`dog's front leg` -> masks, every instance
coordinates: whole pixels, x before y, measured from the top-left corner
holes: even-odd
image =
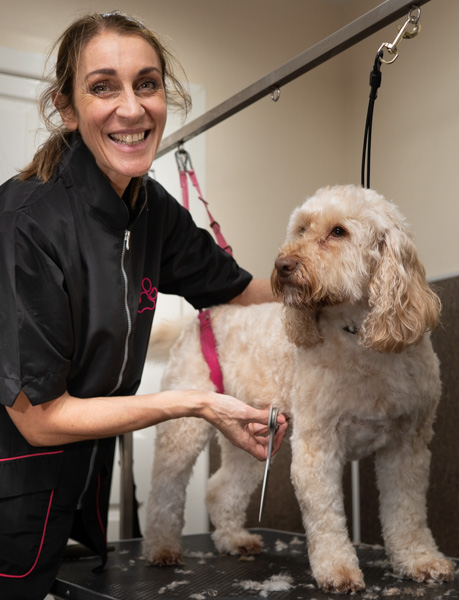
[[[292,438],[292,479],[303,516],[303,522],[307,536],[309,558],[312,571],[319,587],[327,591],[342,593],[353,592],[366,588],[355,550],[349,539],[343,502],[342,484],[343,460],[338,451],[338,444],[334,444],[332,439],[310,433],[299,436],[297,432]]]
[[[426,511],[426,499],[430,462],[430,452],[424,440],[419,437],[411,438],[407,437],[399,444],[380,450],[376,457],[376,467],[377,479],[380,492],[380,509],[383,534],[387,551],[395,571],[399,574],[418,581],[435,580],[451,580],[454,575],[453,564],[438,551],[427,522]]]

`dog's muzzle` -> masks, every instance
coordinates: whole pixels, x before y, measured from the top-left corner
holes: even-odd
[[[298,267],[298,262],[291,257],[287,256],[283,256],[278,258],[275,263],[275,267],[277,272],[277,276],[284,282],[295,272]]]

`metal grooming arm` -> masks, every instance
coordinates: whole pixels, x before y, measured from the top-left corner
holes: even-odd
[[[408,1],[404,0],[387,0],[378,6],[319,42],[291,60],[207,112],[203,115],[195,119],[164,139],[160,145],[156,157],[159,157],[176,148],[180,143],[184,143],[218,124],[271,93],[356,44],[401,17],[405,17],[412,5],[422,6],[431,0]]]

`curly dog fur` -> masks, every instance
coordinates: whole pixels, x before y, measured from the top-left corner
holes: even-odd
[[[374,453],[380,498],[380,515],[386,550],[396,573],[417,581],[452,579],[453,565],[438,551],[426,521],[426,492],[428,484],[432,427],[440,392],[439,364],[427,333],[437,325],[441,302],[429,287],[408,227],[396,207],[375,192],[353,186],[339,186],[321,189],[291,214],[285,245],[281,247],[272,276],[272,286],[284,302],[243,307],[228,305],[211,309],[226,392],[255,406],[275,405],[292,417],[292,479],[306,531],[310,565],[318,585],[325,590],[345,593],[364,589],[364,582],[354,547],[349,539],[343,505],[342,478],[344,463]],[[204,420],[187,418],[158,425],[145,544],[146,559],[155,565],[181,562],[181,536],[186,488],[193,465],[214,430]],[[233,554],[260,552],[262,539],[244,529],[245,512],[251,495],[261,479],[265,466],[224,439],[220,439],[223,466],[209,480],[207,499],[209,514],[215,529],[212,535],[217,550]],[[172,350],[163,380],[162,389],[213,389],[200,349],[198,325],[195,321],[185,329]]]

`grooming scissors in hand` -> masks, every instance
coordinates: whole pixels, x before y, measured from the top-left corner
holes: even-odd
[[[265,469],[262,490],[260,505],[259,516],[259,521],[261,521],[268,479],[271,462],[273,448],[274,438],[278,428],[277,423],[277,418],[279,409],[271,405],[270,410],[268,425],[270,433],[269,434],[268,456],[267,456]]]

